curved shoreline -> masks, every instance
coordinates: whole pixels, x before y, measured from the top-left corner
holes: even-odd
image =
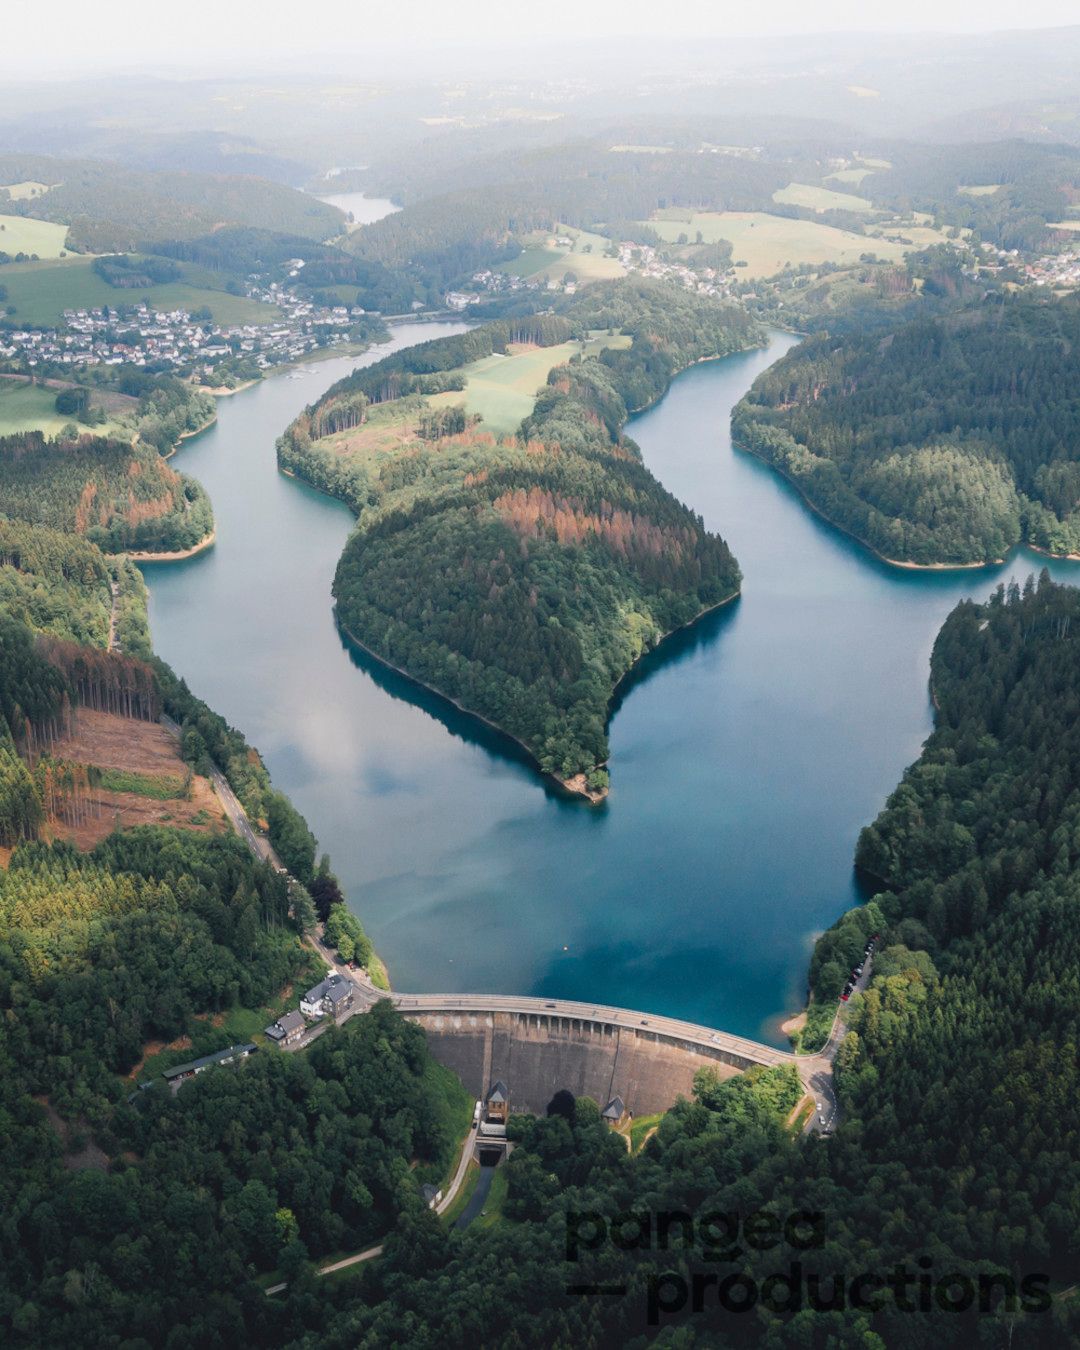
[[[417,687],[447,703],[460,713],[475,719],[520,748],[537,774],[565,794],[588,801],[592,805],[600,805],[609,797],[610,787],[598,792],[589,790],[586,785],[586,774],[582,772],[567,780],[543,770],[534,752],[523,740],[481,713],[467,706],[436,686],[427,682],[382,656],[357,637],[341,619],[335,605],[335,616],[339,629],[348,640],[369,657]],[[705,608],[685,623],[663,633],[655,645],[642,652],[619,678],[608,697],[605,724],[609,724],[613,705],[624,682],[633,675],[644,657],[658,653],[669,638],[692,627],[710,614],[738,599],[741,594],[741,586],[728,596]],[[611,760],[607,760],[593,767],[604,768]]]
[[[216,529],[211,529],[210,533],[189,549],[169,552],[160,552],[125,550],[123,553],[109,556],[126,556],[136,563],[166,563],[185,560],[201,553],[213,546],[216,541]]]
[[[1018,541],[1005,557],[984,561],[922,564],[890,558],[880,552],[852,530],[836,521],[814,502],[794,477],[782,467],[751,447],[736,439],[733,434],[731,441],[733,448],[750,455],[773,471],[792,487],[804,504],[831,528],[853,541],[879,561],[897,569],[928,572],[945,571],[981,570],[1003,565],[1017,548],[1025,546],[1025,541]],[[1063,558],[1071,555],[1056,555],[1037,549],[1046,556],[1053,558]],[[1073,555],[1079,562],[1080,555]]]

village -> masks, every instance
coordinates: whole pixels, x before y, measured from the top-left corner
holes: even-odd
[[[317,350],[358,339],[365,312],[361,307],[321,307],[275,283],[251,290],[250,298],[273,307],[279,313],[269,322],[225,326],[213,322],[208,309],[158,311],[144,302],[93,309],[65,310],[62,327],[0,331],[0,359],[31,369],[39,365],[55,365],[70,368],[125,365],[198,377],[212,377],[219,366],[234,359],[261,370],[298,360]]]

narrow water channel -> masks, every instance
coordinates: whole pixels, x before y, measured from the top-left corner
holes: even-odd
[[[695,1020],[780,1044],[779,1017],[800,1005],[812,936],[857,899],[851,863],[857,832],[876,812],[931,728],[926,678],[932,638],[957,600],[1044,565],[1024,551],[1005,566],[976,572],[926,573],[889,569],[819,520],[773,472],[729,442],[729,412],[755,377],[794,341],[777,332],[766,349],[693,368],[629,428],[657,476],[729,540],[745,572],[744,597],[651,655],[623,693],[611,726],[613,792],[600,810],[553,796],[500,739],[344,647],[333,622],[329,584],[352,519],[347,509],[276,472],[273,440],[294,415],[357,361],[334,359],[274,378],[220,403],[218,425],[186,445],[174,462],[210,490],[219,538],[211,552],[181,564],[148,568],[154,645],[201,696],[243,730],[313,827],[400,989],[511,992],[602,1001]],[[461,328],[445,325],[398,325],[392,342],[362,359]],[[1056,578],[1077,581],[1080,564],[1055,563]]]

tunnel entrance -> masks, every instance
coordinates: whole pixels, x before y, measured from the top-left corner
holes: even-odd
[[[479,1147],[477,1150],[477,1160],[482,1168],[495,1168],[502,1160],[504,1151],[500,1148],[490,1147]]]

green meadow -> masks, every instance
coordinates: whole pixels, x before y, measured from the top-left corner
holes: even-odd
[[[874,171],[865,167],[859,168],[849,168],[832,172],[825,177],[825,182],[834,181],[850,184],[857,186]]]
[[[59,391],[54,388],[37,386],[6,379],[0,379],[0,436],[9,435],[31,430],[40,430],[50,436],[57,434],[62,428],[75,420],[72,416],[57,413],[54,404]],[[111,420],[101,426],[85,429],[99,435],[124,431],[118,424]],[[93,406],[98,406],[97,400],[92,400]],[[129,427],[126,435],[133,434]]]
[[[559,224],[554,234],[537,233],[529,237],[529,245],[518,258],[500,264],[497,270],[527,279],[532,278],[561,281],[567,271],[573,272],[581,284],[621,277],[625,271],[617,259],[604,256],[611,240],[602,235]],[[555,245],[556,237],[571,239],[570,247]]]
[[[773,193],[773,200],[778,203],[793,205],[821,212],[829,210],[840,210],[863,212],[873,210],[873,204],[869,199],[851,194],[835,191],[824,187],[793,182]]]
[[[208,308],[216,322],[226,325],[246,323],[258,324],[272,322],[280,315],[277,309],[203,284],[203,269],[184,266],[184,279],[142,289],[126,290],[110,286],[93,270],[90,259],[78,257],[51,262],[10,264],[3,268],[0,278],[8,293],[6,304],[15,307],[14,321],[33,327],[55,326],[61,323],[64,309],[93,309],[106,305],[114,307],[144,303],[157,310]],[[217,281],[211,274],[205,279]]]
[[[45,259],[58,258],[64,249],[68,230],[67,226],[20,216],[0,215],[0,251],[14,256],[21,252]]]
[[[597,336],[584,343],[573,340],[551,347],[522,349],[505,356],[494,354],[463,367],[467,385],[463,392],[455,391],[429,396],[428,403],[435,407],[465,406],[467,412],[482,415],[482,428],[498,436],[510,435],[516,432],[522,420],[532,412],[537,392],[545,383],[551,369],[568,361],[574,355],[592,356],[607,347],[628,347],[632,340],[629,335]]]
[[[50,185],[32,180],[12,184],[4,185],[4,189],[12,201],[24,200],[39,196],[48,191]]]
[[[807,220],[791,219],[761,212],[681,213],[677,219],[655,218],[647,223],[668,242],[675,244],[682,233],[692,241],[700,231],[703,242],[710,243],[726,240],[732,244],[733,259],[747,264],[740,272],[748,279],[773,276],[789,265],[833,263],[855,264],[863,253],[872,252],[879,258],[898,262],[910,247]]]

